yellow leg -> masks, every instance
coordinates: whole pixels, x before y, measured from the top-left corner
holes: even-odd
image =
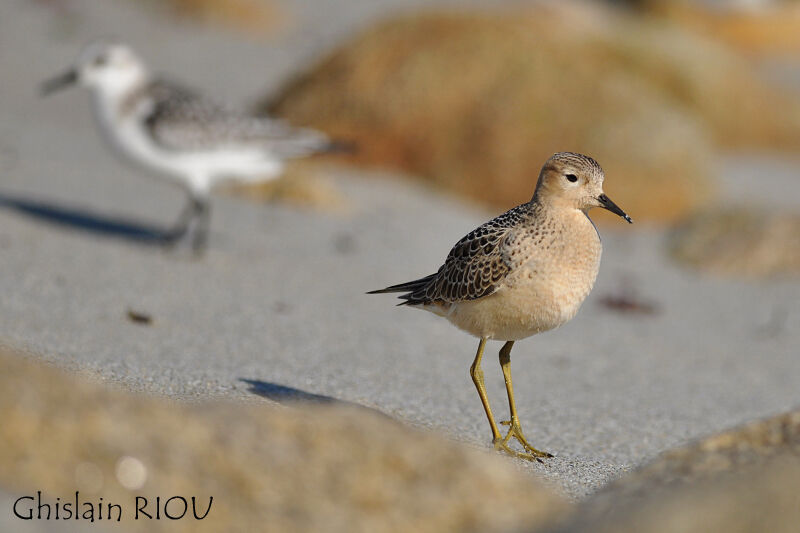
[[[486,391],[483,372],[480,366],[487,338],[481,338],[475,358],[470,368],[470,375],[476,387],[491,427],[494,442],[501,440],[501,436],[493,416]]]
[[[504,344],[499,353],[499,358],[505,381],[509,404],[511,419],[500,423],[510,426],[507,435],[501,440],[495,442],[495,447],[515,456],[531,460],[537,460],[541,462],[540,458],[545,457],[553,457],[549,453],[538,450],[529,444],[522,431],[515,405],[510,365],[510,353],[515,341],[509,341]],[[522,446],[527,453],[520,453],[513,450],[508,446],[509,441],[513,436]]]

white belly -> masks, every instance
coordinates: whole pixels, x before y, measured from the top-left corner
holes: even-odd
[[[249,182],[270,180],[280,175],[284,167],[283,162],[255,146],[228,146],[215,149],[190,151],[170,150],[156,143],[134,115],[121,119],[113,113],[111,106],[99,102],[95,107],[96,115],[102,134],[115,150],[126,159],[160,176],[166,177],[195,193],[205,194],[218,182],[228,180]]]

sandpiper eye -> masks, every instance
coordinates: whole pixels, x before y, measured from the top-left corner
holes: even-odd
[[[568,174],[565,176],[568,181],[573,183],[576,182],[577,182],[578,178],[576,175],[572,174]]]

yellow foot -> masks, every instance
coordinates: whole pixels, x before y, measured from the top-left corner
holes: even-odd
[[[496,450],[501,451],[518,458],[529,460],[535,460],[542,463],[542,458],[551,458],[553,455],[535,448],[529,444],[522,431],[518,419],[512,417],[512,421],[502,421],[501,424],[510,426],[507,435],[503,438],[494,439],[494,446]],[[516,439],[526,452],[519,452],[513,449],[509,446],[509,442],[512,437]]]

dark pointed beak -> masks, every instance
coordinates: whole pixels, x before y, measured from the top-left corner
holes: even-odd
[[[40,91],[42,96],[47,96],[57,91],[68,87],[76,83],[78,79],[77,71],[74,68],[68,71],[46,81],[41,84]]]
[[[597,198],[603,208],[608,210],[613,213],[623,218],[629,223],[633,223],[632,219],[620,208],[604,194],[602,194]]]

